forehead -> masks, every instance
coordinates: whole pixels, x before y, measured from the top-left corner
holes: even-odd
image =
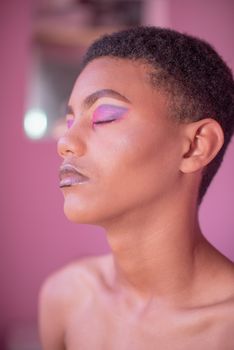
[[[149,66],[138,61],[133,61],[128,59],[124,59],[105,57],[98,58],[90,62],[83,70],[78,77],[73,90],[70,101],[73,103],[84,100],[88,96],[96,91],[103,89],[110,89],[116,91],[124,96],[134,104],[139,104],[143,103],[148,105],[152,105],[159,99],[166,101],[166,98],[163,93],[153,87],[150,82],[149,75]]]

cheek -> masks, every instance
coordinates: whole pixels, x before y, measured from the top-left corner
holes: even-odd
[[[135,174],[150,173],[149,169],[158,169],[165,168],[167,164],[171,162],[173,157],[171,152],[174,145],[169,135],[165,135],[157,129],[156,130],[152,128],[151,130],[142,128],[136,132],[136,131],[129,135],[129,137],[123,142],[123,146],[121,150],[123,157],[124,162],[123,164],[125,169],[135,171]],[[169,154],[172,158],[170,160]]]
[[[116,133],[111,132],[108,137],[105,131],[105,138],[101,138],[102,142],[100,142],[100,137],[93,143],[90,152],[93,158],[89,160],[93,165],[94,182],[85,188],[81,188],[70,192],[66,195],[64,208],[66,216],[72,221],[79,223],[87,223],[100,224],[109,218],[113,218],[128,212],[128,211],[153,201],[175,185],[175,179],[177,159],[175,143],[171,136],[165,137],[157,130],[150,129],[141,127],[128,132]]]
[[[123,203],[123,193],[125,203],[129,202],[137,202],[163,191],[171,186],[175,179],[177,162],[178,160],[176,148],[172,138],[168,135],[166,136],[157,130],[142,127],[129,133],[126,137],[122,137],[118,139],[118,143],[115,143],[115,147],[108,146],[106,156],[104,161],[104,165],[106,192],[114,198],[116,202]]]

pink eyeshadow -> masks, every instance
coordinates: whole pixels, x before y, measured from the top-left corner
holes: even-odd
[[[68,119],[66,122],[68,130],[69,129],[70,129],[74,121],[73,119]]]
[[[125,107],[115,106],[106,104],[102,104],[104,105],[101,105],[94,111],[93,116],[93,121],[94,123],[98,121],[107,121],[109,120],[122,118],[126,113],[128,110],[129,109]]]

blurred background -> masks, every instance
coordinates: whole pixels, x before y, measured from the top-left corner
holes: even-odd
[[[63,213],[63,199],[58,186],[57,174],[60,160],[56,152],[56,139],[63,129],[64,108],[73,84],[78,73],[80,58],[91,41],[101,34],[140,24],[168,27],[204,38],[216,48],[230,67],[234,70],[234,1],[229,0],[44,0],[0,0],[0,7],[0,143],[1,164],[0,209],[0,230],[1,234],[0,251],[0,350],[39,350],[37,327],[37,305],[38,291],[45,277],[71,260],[88,255],[99,255],[109,251],[103,229],[90,225],[76,225],[68,222]],[[200,216],[201,225],[206,236],[223,254],[234,261],[234,181],[234,141],[231,142],[222,166],[211,186],[201,207]]]

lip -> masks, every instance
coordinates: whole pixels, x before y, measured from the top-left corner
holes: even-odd
[[[89,180],[89,178],[83,174],[72,164],[65,164],[61,166],[59,170],[59,179],[60,181],[59,186],[60,188],[71,187],[71,186],[83,184]]]

